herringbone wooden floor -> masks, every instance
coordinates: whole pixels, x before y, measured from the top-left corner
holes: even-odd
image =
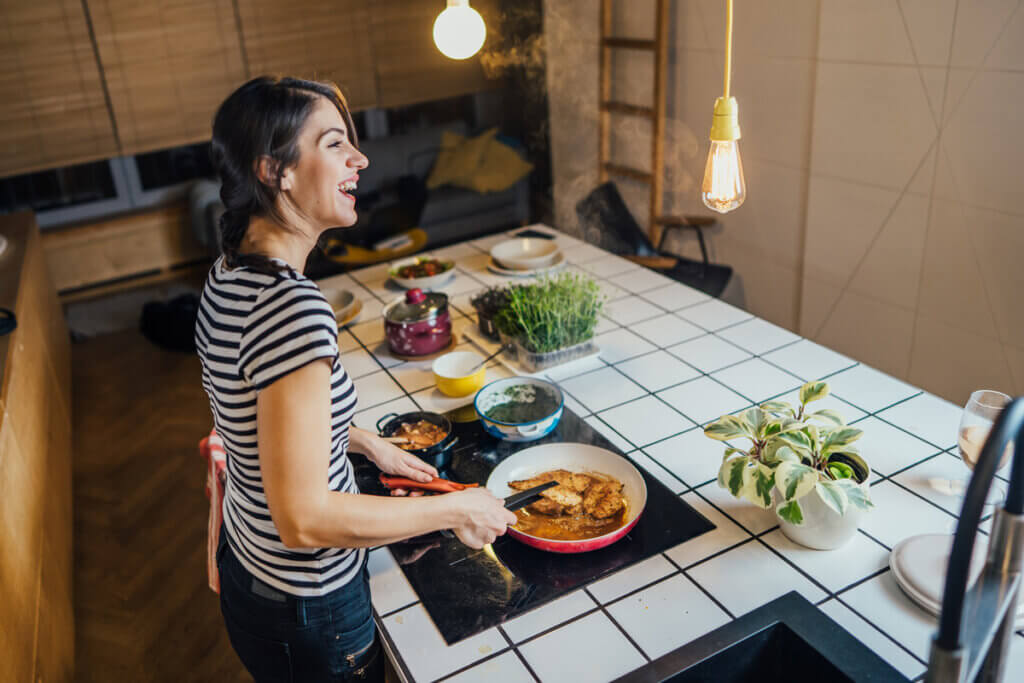
[[[215,597],[206,584],[205,545],[207,505],[203,490],[205,469],[197,450],[198,441],[211,427],[209,406],[200,382],[200,364],[196,356],[159,350],[134,330],[90,339],[73,345],[74,518],[76,650],[76,680],[83,682],[114,682],[251,681],[230,646]]]

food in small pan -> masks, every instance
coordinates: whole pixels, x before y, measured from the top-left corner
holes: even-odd
[[[447,432],[441,427],[425,420],[420,420],[414,423],[403,423],[391,436],[390,440],[394,442],[396,446],[405,450],[416,450],[432,446],[440,442],[447,436]]]
[[[559,469],[546,472],[529,479],[509,482],[509,487],[515,490],[525,490],[553,480],[559,484],[540,493],[540,500],[515,512],[519,520],[514,528],[529,535],[555,540],[582,540],[601,536],[621,527],[626,522],[627,502],[622,493],[623,484],[610,476],[594,472],[584,474]]]
[[[416,263],[404,266],[394,272],[401,278],[410,279],[428,277],[439,274],[451,269],[453,267],[453,263],[449,261],[442,261],[433,258],[417,259]]]

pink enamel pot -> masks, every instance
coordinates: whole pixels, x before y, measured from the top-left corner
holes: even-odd
[[[627,502],[626,522],[621,527],[607,534],[593,538],[575,541],[554,540],[530,535],[510,527],[507,533],[522,543],[544,551],[560,553],[582,553],[605,547],[623,538],[636,524],[646,505],[647,493],[645,481],[637,468],[625,458],[608,450],[587,444],[575,443],[550,443],[524,449],[513,454],[501,462],[491,473],[485,486],[496,495],[503,498],[516,492],[507,485],[509,481],[527,479],[553,469],[563,469],[582,473],[593,472],[612,476],[623,483],[623,494]]]

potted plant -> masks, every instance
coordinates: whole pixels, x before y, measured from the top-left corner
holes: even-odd
[[[828,396],[829,388],[826,382],[809,382],[800,388],[798,409],[783,401],[770,401],[736,415],[722,416],[703,430],[708,437],[722,441],[746,439],[752,444],[745,450],[730,446],[726,449],[717,482],[736,498],[747,500],[765,509],[774,508],[782,532],[791,540],[811,548],[830,549],[841,547],[854,536],[864,512],[872,508],[868,488],[870,468],[851,445],[862,436],[863,431],[846,425],[843,417],[837,411],[826,409],[808,412],[807,405]]]
[[[498,312],[507,305],[509,289],[504,287],[490,287],[472,298],[470,302],[477,313],[480,332],[493,341],[498,341],[500,337],[498,330],[495,324],[494,319]]]
[[[512,287],[507,290],[508,299],[504,307],[493,318],[503,342],[511,342],[522,365],[530,372],[536,372],[583,356],[594,351],[593,338],[599,315],[603,308],[604,298],[595,280],[573,273],[564,273],[559,275],[544,277],[534,283]]]

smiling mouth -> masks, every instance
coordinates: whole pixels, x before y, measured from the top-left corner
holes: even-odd
[[[342,182],[338,184],[338,190],[344,195],[354,201],[355,199],[354,195],[352,194],[355,190],[357,186],[357,180],[354,178]]]

